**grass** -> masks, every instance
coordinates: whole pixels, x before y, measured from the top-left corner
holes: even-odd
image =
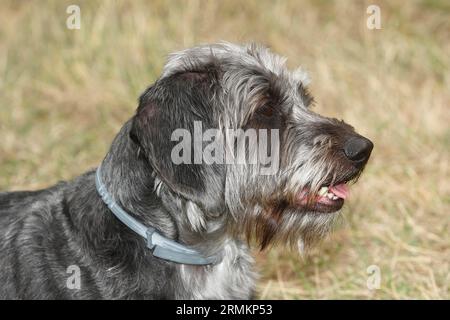
[[[187,1],[154,1],[149,2],[109,1],[77,1],[81,8],[81,30],[69,30],[65,27],[66,7],[75,1],[0,2],[0,190],[36,189],[48,186],[62,179],[70,179],[99,163],[120,127],[133,113],[138,95],[159,75],[167,53],[196,44],[224,40],[235,42],[255,41],[264,43],[288,57],[290,66],[304,65],[314,79],[311,88],[317,100],[316,112],[344,119],[374,141],[375,147],[371,160],[344,211],[344,224],[305,259],[280,249],[258,254],[258,266],[262,275],[259,285],[259,297],[279,299],[339,298],[384,299],[449,299],[450,231],[450,128],[450,8],[446,1],[376,1],[381,8],[382,30],[366,29],[366,7],[372,2],[316,1]],[[381,270],[380,290],[368,291],[366,268],[376,264]]]

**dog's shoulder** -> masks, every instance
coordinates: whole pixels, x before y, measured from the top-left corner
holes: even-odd
[[[41,206],[51,205],[59,197],[67,183],[65,182],[61,182],[49,188],[33,191],[22,191],[0,192],[0,221],[4,220],[11,216],[18,218],[24,214],[31,212],[38,207]]]

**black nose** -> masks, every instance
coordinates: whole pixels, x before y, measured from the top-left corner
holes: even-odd
[[[367,161],[370,155],[373,148],[373,143],[368,139],[361,136],[355,136],[348,139],[344,144],[344,152],[348,159],[357,162],[363,162]]]

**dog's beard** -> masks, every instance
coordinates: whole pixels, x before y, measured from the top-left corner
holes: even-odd
[[[331,175],[329,170],[325,170],[318,165],[307,174],[297,174],[289,170],[282,171],[279,175],[262,177],[256,175],[248,177],[247,183],[241,182],[243,187],[239,188],[240,199],[239,203],[248,205],[244,207],[239,207],[240,212],[233,215],[233,232],[244,235],[248,242],[255,243],[262,249],[276,245],[283,245],[302,252],[306,252],[323,239],[334,229],[340,219],[340,210],[345,199],[348,195],[348,188],[344,181],[339,181],[333,185],[338,175]],[[332,184],[327,187],[320,186],[327,181]],[[313,174],[314,169],[317,175],[315,179],[309,179]],[[308,178],[302,181],[298,178]]]
[[[296,208],[286,206],[283,204],[279,204],[273,207],[264,209],[259,206],[247,211],[245,215],[234,223],[234,233],[243,234],[249,243],[255,242],[258,247],[262,249],[278,245],[286,246],[301,253],[306,252],[330,233],[333,229],[340,216],[338,211],[332,213],[322,214],[315,212],[303,212]]]
[[[284,213],[284,219],[280,225],[280,234],[279,236],[283,242],[288,244],[293,250],[297,249],[301,255],[302,254],[308,251],[327,236],[335,227],[340,217],[340,211],[324,214],[319,214],[316,212],[299,213],[295,210],[289,210]]]

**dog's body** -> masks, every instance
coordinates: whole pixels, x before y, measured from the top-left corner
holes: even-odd
[[[51,188],[33,192],[0,193],[0,269],[0,298],[23,299],[191,299],[216,298],[250,298],[255,286],[251,269],[252,261],[245,246],[237,241],[228,240],[222,247],[227,253],[220,264],[203,273],[198,271],[201,267],[169,263],[154,257],[141,238],[126,227],[111,214],[96,192],[93,170],[68,183],[63,182]],[[179,214],[164,208],[163,201],[153,192],[149,192],[136,210],[146,213],[139,217],[144,224],[156,226],[163,234],[176,238],[177,226],[171,219],[164,217]],[[73,273],[69,266],[79,266],[81,283],[79,288],[69,289],[67,283]],[[130,173],[125,171],[120,187],[124,194],[137,195],[132,188],[126,191]],[[136,152],[121,156],[127,165],[137,160]],[[126,126],[116,139],[116,144],[128,134]],[[118,166],[122,161],[118,159]]]
[[[142,95],[137,113],[119,132],[102,164],[102,178],[113,197],[129,214],[145,225],[154,227],[164,236],[192,246],[204,255],[217,254],[222,258],[216,264],[204,266],[178,264],[154,257],[142,239],[118,220],[110,211],[95,189],[95,173],[91,171],[75,179],[42,191],[0,193],[0,298],[66,299],[137,298],[163,299],[252,298],[255,288],[253,262],[245,238],[254,238],[263,247],[276,242],[297,244],[301,247],[309,246],[328,232],[346,194],[344,184],[360,175],[373,147],[369,141],[356,134],[351,127],[335,120],[321,117],[308,109],[311,99],[305,89],[306,79],[303,73],[289,73],[279,57],[260,47],[241,47],[229,44],[196,47],[173,55],[166,66],[160,79]],[[170,134],[179,127],[192,132],[194,121],[201,121],[206,129],[216,128],[223,133],[225,128],[261,128],[280,131],[280,169],[272,175],[259,175],[260,165],[210,164],[173,164],[170,157],[174,144]],[[78,267],[81,284],[75,288],[70,287],[69,280]],[[326,197],[317,195],[323,188],[330,190]]]

